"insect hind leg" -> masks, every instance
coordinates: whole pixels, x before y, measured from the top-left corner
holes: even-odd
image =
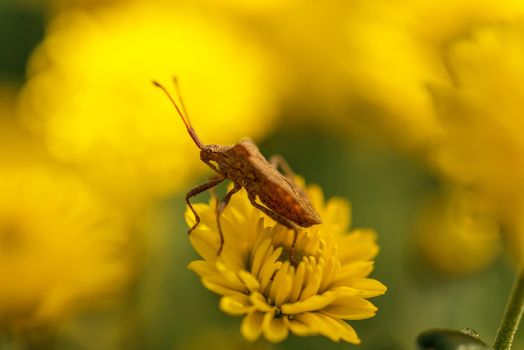
[[[275,221],[290,229],[294,231],[293,240],[291,244],[290,251],[290,260],[292,264],[296,266],[295,251],[296,244],[298,237],[298,230],[296,226],[291,222],[283,216],[256,202],[256,196],[249,195],[249,199],[252,205],[256,208],[260,210],[271,218]]]
[[[284,158],[281,155],[277,154],[271,156],[269,160],[270,165],[274,168],[278,170],[280,168],[286,179],[297,188],[299,193],[304,200],[310,203],[310,201],[306,193],[302,187],[296,181],[297,177],[296,175]]]
[[[280,168],[285,176],[290,180],[294,180],[294,179],[296,175],[295,174],[289,165],[286,161],[281,155],[277,154],[276,155],[272,155],[269,160],[270,165],[276,169]]]
[[[241,189],[241,186],[239,186],[235,184],[233,188],[229,191],[221,201],[217,203],[216,210],[216,217],[217,225],[220,237],[220,245],[218,250],[217,255],[220,255],[222,251],[224,244],[224,237],[221,224],[220,217],[222,213],[228,204],[232,196]]]

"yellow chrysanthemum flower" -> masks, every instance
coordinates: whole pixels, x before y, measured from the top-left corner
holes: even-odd
[[[498,210],[499,215],[510,229],[519,231],[518,235],[523,237],[521,218],[524,205],[524,191],[522,185],[524,181],[524,108],[522,102],[524,98],[524,21],[500,24],[479,28],[469,35],[459,38],[449,46],[447,53],[450,73],[453,77],[455,84],[448,88],[438,87],[434,89],[434,96],[445,130],[430,158],[444,174],[459,183],[480,192],[492,201]],[[524,248],[521,238],[516,240],[512,239],[511,249],[521,252]]]
[[[521,185],[524,181],[524,122],[522,100],[524,96],[524,61],[520,58],[524,57],[524,23],[492,26],[481,28],[472,34],[457,41],[449,48],[450,73],[455,77],[456,85],[446,90],[442,89],[435,91],[435,98],[438,104],[440,115],[446,127],[446,132],[435,151],[433,160],[449,175],[461,183],[478,188],[502,201],[510,202],[517,197],[524,195]]]
[[[0,186],[2,194],[0,205],[0,302],[0,325],[7,320],[42,320],[59,316],[77,307],[83,301],[112,292],[126,280],[128,275],[126,260],[120,257],[128,243],[124,224],[121,217],[103,207],[97,199],[76,181],[58,174],[40,169],[0,169]]]
[[[436,269],[448,275],[461,276],[477,272],[489,265],[500,253],[502,246],[502,241],[497,216],[492,207],[488,202],[475,193],[461,189],[448,190],[440,196],[432,198],[428,202],[421,214],[417,225],[416,240],[419,249],[425,259]]]
[[[221,217],[225,243],[222,253],[217,257],[219,242],[215,213],[215,201],[194,206],[203,220],[190,236],[193,246],[203,259],[192,262],[188,267],[200,276],[205,287],[221,296],[220,307],[227,314],[244,316],[241,327],[244,337],[249,340],[256,340],[262,335],[272,342],[279,342],[285,339],[290,331],[298,336],[321,335],[335,341],[344,341],[357,344],[360,340],[355,331],[345,320],[357,320],[373,317],[378,309],[366,299],[383,294],[386,290],[385,286],[376,280],[367,278],[373,268],[373,259],[379,251],[375,241],[375,233],[371,230],[358,229],[347,232],[350,220],[348,203],[341,199],[332,199],[325,203],[319,187],[309,187],[307,194],[323,220],[323,224],[300,230],[296,244],[294,264],[290,259],[290,248],[293,238],[292,231],[274,222],[251,205],[244,190],[235,195]],[[194,216],[188,211],[185,218],[190,227],[194,222]]]
[[[77,180],[63,174],[43,168],[33,167],[9,169],[2,167],[0,173],[0,268],[0,329],[8,323],[12,326],[26,325],[54,320],[83,307],[86,302],[117,291],[130,276],[130,258],[125,251],[129,243],[129,236],[123,217],[102,202]]]
[[[10,131],[11,137],[0,139],[0,244],[0,334],[7,330],[48,325],[81,309],[98,303],[120,291],[130,279],[133,271],[134,252],[129,223],[124,214],[97,194],[80,179],[65,169],[48,161],[45,156],[28,152],[28,140],[11,125],[3,122],[2,127]]]
[[[268,130],[274,117],[273,87],[271,83],[273,76],[268,55],[243,32],[238,31],[225,21],[201,16],[197,11],[182,10],[149,2],[128,2],[87,12],[65,11],[52,21],[43,42],[36,50],[29,65],[29,80],[21,93],[20,108],[22,118],[34,129],[43,134],[53,156],[78,168],[94,182],[126,204],[139,202],[143,198],[169,195],[205,167],[200,164],[198,151],[166,97],[150,83],[153,78],[169,86],[172,76],[177,75],[182,86],[185,103],[195,128],[204,143],[229,144],[245,136],[257,139]]]
[[[432,146],[443,131],[440,121],[435,112],[431,94],[428,85],[448,83],[449,77],[446,71],[446,62],[442,62],[442,52],[448,45],[450,41],[483,23],[490,23],[516,19],[524,14],[524,5],[521,1],[513,0],[492,1],[488,0],[473,0],[453,1],[409,0],[391,1],[373,0],[356,2],[349,13],[347,23],[347,48],[345,52],[346,63],[345,68],[351,80],[351,89],[370,106],[367,113],[359,113],[365,116],[364,122],[392,137],[391,141],[404,145],[422,147]]]

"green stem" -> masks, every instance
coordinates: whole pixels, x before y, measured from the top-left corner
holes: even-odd
[[[512,292],[506,308],[505,313],[498,330],[495,341],[493,346],[494,350],[507,350],[511,349],[512,343],[522,317],[524,309],[524,267],[522,264],[518,270],[514,283]]]

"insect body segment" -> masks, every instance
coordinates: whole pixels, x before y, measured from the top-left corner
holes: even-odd
[[[277,170],[276,165],[272,165],[262,156],[254,142],[249,139],[243,139],[234,147],[236,148],[240,146],[246,149],[249,155],[246,157],[247,163],[246,167],[248,175],[253,173],[256,180],[251,180],[249,176],[244,177],[248,193],[256,194],[262,203],[270,209],[282,216],[293,223],[301,227],[308,227],[321,223],[321,219],[311,204],[307,197],[294,182],[294,174],[290,173],[287,177],[283,175]],[[249,186],[253,189],[251,192]]]
[[[227,146],[211,144],[207,145],[202,144],[187,117],[187,112],[185,118],[173,99],[161,84],[154,82],[154,85],[160,88],[166,93],[184,122],[188,132],[200,150],[200,159],[217,173],[218,177],[204,184],[197,186],[187,193],[186,200],[196,219],[195,223],[187,233],[191,233],[198,225],[201,220],[190,202],[190,198],[210,189],[227,179],[233,182],[234,186],[217,205],[216,214],[220,240],[219,255],[223,247],[224,241],[220,220],[220,215],[227,205],[232,195],[244,187],[253,206],[262,211],[277,222],[293,230],[295,234],[291,249],[292,251],[298,234],[297,226],[302,227],[308,227],[321,223],[321,219],[302,190],[294,182],[294,175],[289,167],[281,157],[272,158],[272,164],[266,160],[252,140],[245,138],[232,146]],[[282,175],[277,169],[277,164],[288,174]],[[175,79],[175,84],[178,92],[178,85]]]

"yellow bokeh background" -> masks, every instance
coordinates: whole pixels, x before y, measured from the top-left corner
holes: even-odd
[[[426,328],[475,328],[488,344],[494,336],[510,286],[510,280],[524,248],[524,227],[521,213],[524,207],[524,85],[524,3],[516,0],[491,1],[329,0],[324,2],[284,1],[11,0],[1,3],[0,64],[0,348],[85,349],[151,349],[206,348],[209,340],[225,348],[340,349],[344,346],[322,339],[291,336],[281,344],[249,343],[238,337],[238,322],[217,310],[217,297],[205,290],[186,266],[197,257],[187,238],[184,194],[205,181],[214,173],[199,159],[199,151],[167,97],[151,81],[161,81],[180,104],[172,78],[176,75],[190,122],[204,144],[230,145],[247,136],[255,141],[264,155],[281,154],[298,174],[319,185],[328,197],[345,196],[352,204],[352,224],[377,230],[380,249],[374,276],[390,288],[377,302],[378,315],[355,326],[365,350],[412,348],[416,335]],[[346,219],[334,215],[325,220],[344,226]],[[215,194],[223,197],[226,187],[219,187]],[[524,338],[517,334],[517,346],[524,345]],[[194,201],[208,200],[205,194]]]

